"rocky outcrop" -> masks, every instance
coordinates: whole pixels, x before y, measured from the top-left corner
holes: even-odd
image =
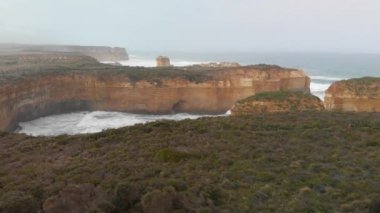
[[[289,112],[312,111],[318,111],[325,110],[322,101],[317,97],[310,94],[311,93],[299,92],[278,91],[276,92],[264,92],[244,99],[237,102],[231,109],[231,115],[240,115],[257,114],[266,113]]]
[[[86,56],[61,54],[43,54],[0,56],[0,130],[7,130],[14,129],[19,121],[25,121],[52,114],[81,110],[125,111],[135,113],[155,113],[153,114],[180,112],[197,113],[224,113],[237,101],[257,93],[267,91],[296,91],[309,92],[310,79],[300,70],[282,68],[274,66],[251,66],[232,68],[179,68],[175,67],[157,68],[120,67],[97,63],[94,59]]]
[[[164,56],[160,56],[156,58],[156,66],[159,67],[169,67],[171,66],[170,61],[171,60],[167,57]]]
[[[380,112],[380,78],[372,77],[366,77],[362,78],[340,81],[336,82],[332,84],[326,92],[325,99],[325,105],[326,109],[332,111],[355,112]]]
[[[129,58],[125,48],[116,47],[96,46],[86,46],[64,45],[24,45],[12,44],[14,45],[8,44],[10,45],[0,45],[0,52],[7,53],[17,53],[40,52],[50,52],[73,53],[79,53],[84,55],[93,57],[99,61],[117,61],[128,60]]]

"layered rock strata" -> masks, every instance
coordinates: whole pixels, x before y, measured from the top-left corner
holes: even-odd
[[[366,77],[362,78],[340,81],[336,82],[332,84],[326,92],[325,99],[325,106],[327,110],[332,111],[355,112],[380,112],[380,78],[372,77]]]
[[[276,66],[251,66],[232,68],[179,68],[173,67],[159,68],[118,67],[99,63],[92,58],[80,55],[55,53],[57,54],[40,54],[0,56],[0,130],[10,130],[15,128],[20,121],[25,121],[52,114],[81,110],[93,110],[122,111],[136,113],[155,113],[153,114],[178,112],[199,113],[224,113],[237,101],[260,92],[269,91],[296,91],[309,92],[310,80],[302,70],[280,68]]]

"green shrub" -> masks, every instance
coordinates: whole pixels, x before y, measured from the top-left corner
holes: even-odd
[[[0,196],[0,212],[5,213],[32,213],[39,212],[40,210],[39,206],[39,202],[34,198],[32,196],[19,191],[11,191],[1,195]]]
[[[123,182],[118,184],[115,190],[113,203],[116,207],[118,209],[122,212],[126,211],[129,209],[138,202],[140,201],[142,194],[142,189],[138,185],[131,183],[127,182]]]
[[[177,163],[183,160],[192,158],[199,157],[199,156],[193,153],[176,149],[172,148],[165,148],[163,149],[162,149],[157,152],[156,153],[155,158],[164,162],[173,162]]]

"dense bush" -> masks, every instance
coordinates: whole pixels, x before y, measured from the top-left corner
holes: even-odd
[[[259,93],[253,96],[247,98],[240,101],[238,102],[243,102],[253,100],[258,100],[256,101],[265,100],[272,100],[285,101],[291,99],[289,98],[299,99],[303,99],[318,100],[318,97],[311,95],[313,94],[303,92],[299,92],[281,91],[275,91],[273,92],[265,92]]]
[[[92,209],[101,212],[129,212],[176,211],[180,209],[190,212],[358,212],[377,212],[380,187],[380,133],[380,113],[345,113],[309,112],[305,113],[273,114],[250,116],[203,118],[197,120],[171,121],[161,121],[87,135],[51,137],[31,137],[9,133],[0,136],[0,207],[2,211],[21,212],[28,207],[33,213],[41,209],[46,200],[51,200],[45,205],[55,210],[51,197],[60,198],[67,193],[76,198],[72,185],[80,190],[82,199],[87,199]]]
[[[344,87],[358,96],[371,97],[369,98],[377,99],[379,98],[380,84],[380,77],[364,77],[362,78],[356,78],[337,82],[337,84],[341,84]]]

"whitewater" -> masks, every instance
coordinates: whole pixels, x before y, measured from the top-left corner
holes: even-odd
[[[132,126],[136,124],[145,123],[160,120],[173,120],[196,119],[201,117],[214,116],[216,115],[196,115],[184,113],[177,114],[161,115],[136,114],[120,112],[92,111],[94,112],[85,111],[80,112],[76,112],[58,115],[54,115],[40,118],[31,121],[19,123],[19,129],[15,132],[22,133],[34,136],[51,136],[67,134],[70,135],[92,133],[100,132],[107,129],[113,129],[128,126]]]

